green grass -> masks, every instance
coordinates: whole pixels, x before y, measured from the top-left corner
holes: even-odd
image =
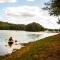
[[[24,47],[18,50],[10,55],[6,55],[2,60],[60,60],[60,34],[53,36],[42,39],[34,42],[31,42],[27,44],[26,43],[26,47]],[[0,60],[1,60],[1,59],[0,58]]]

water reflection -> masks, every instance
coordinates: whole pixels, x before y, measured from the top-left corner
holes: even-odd
[[[32,39],[39,38],[40,36],[40,34],[28,34],[27,36]]]
[[[10,54],[18,49],[20,49],[22,46],[19,44],[14,43],[11,45],[3,43],[4,44],[0,44],[0,55],[2,56],[8,54]]]
[[[49,34],[45,32],[32,32],[18,31],[14,31],[4,30],[0,30],[0,55],[3,55],[10,54],[15,51],[17,50],[15,49],[21,49],[19,48],[24,47],[19,44],[22,43],[26,43],[31,42],[36,40],[34,39],[39,39],[49,36],[54,35],[54,33],[49,33]],[[10,37],[11,36],[12,36],[14,40],[14,43],[8,42],[8,41]]]

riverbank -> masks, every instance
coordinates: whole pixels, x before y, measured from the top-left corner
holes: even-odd
[[[11,55],[7,55],[5,56],[0,58],[0,60],[60,60],[60,34],[56,35],[42,39],[34,42],[31,42],[27,44],[25,44],[25,47],[23,47],[15,52],[14,51]]]

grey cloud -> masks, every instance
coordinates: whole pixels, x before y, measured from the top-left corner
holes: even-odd
[[[27,13],[22,13],[21,16],[24,17],[34,17],[36,15]]]
[[[36,15],[29,13],[21,13],[19,14],[7,14],[8,16],[19,17],[34,17]]]

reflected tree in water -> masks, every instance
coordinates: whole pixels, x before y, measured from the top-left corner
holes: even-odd
[[[40,34],[28,34],[28,37],[34,39],[40,37]]]

